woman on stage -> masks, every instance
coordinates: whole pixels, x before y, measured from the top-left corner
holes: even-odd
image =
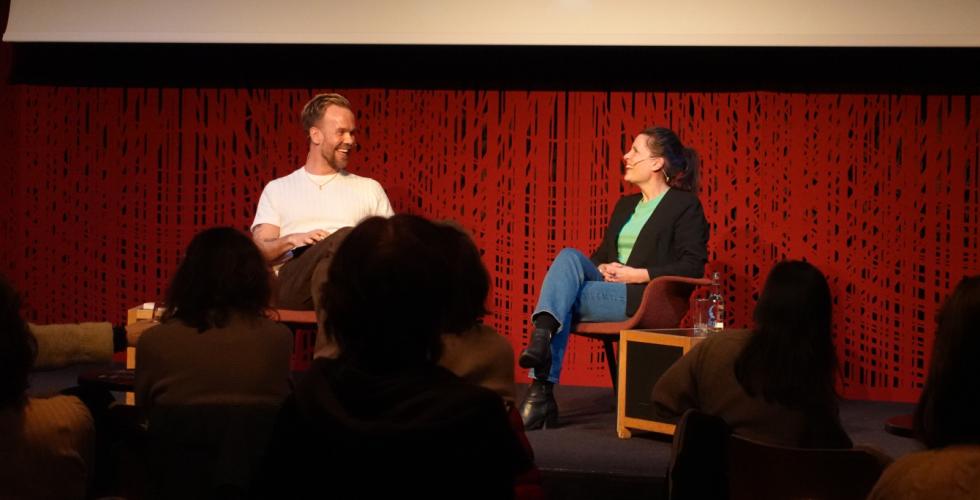
[[[541,287],[538,303],[531,319],[535,327],[527,347],[520,355],[519,365],[532,369],[532,384],[519,408],[527,430],[556,425],[559,411],[553,396],[553,385],[558,383],[571,324],[580,321],[622,321],[632,315],[639,306],[646,283],[659,276],[670,275],[701,278],[707,258],[708,225],[697,197],[698,160],[695,151],[684,146],[673,131],[660,127],[651,127],[640,133],[623,157],[625,167],[624,180],[637,186],[641,192],[620,198],[613,211],[603,241],[590,258],[577,250],[568,248],[561,251],[552,263]]]

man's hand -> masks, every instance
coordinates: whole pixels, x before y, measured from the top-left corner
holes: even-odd
[[[312,245],[328,237],[330,233],[321,229],[317,229],[304,233],[294,233],[283,237],[291,244],[294,248],[307,245]]]
[[[649,273],[646,269],[629,267],[617,262],[603,264],[597,267],[603,276],[605,281],[609,282],[624,283],[645,283],[650,281]]]
[[[286,253],[295,248],[307,245],[311,245],[323,240],[331,234],[325,230],[318,229],[304,233],[294,233],[280,237],[280,227],[269,224],[260,224],[253,229],[253,239],[264,257],[269,264],[275,264],[282,261]]]
[[[610,273],[613,264],[620,265],[617,263],[604,263],[597,266],[598,271],[601,273],[605,281],[610,281],[611,276]]]

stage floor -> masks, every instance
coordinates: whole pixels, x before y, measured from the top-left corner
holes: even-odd
[[[602,498],[664,498],[664,479],[670,456],[671,443],[669,438],[651,433],[634,432],[632,439],[620,440],[616,434],[615,400],[611,388],[557,386],[555,393],[560,407],[560,428],[527,432],[535,452],[537,465],[541,468],[552,498],[589,498],[601,493]],[[888,434],[884,428],[885,421],[893,416],[912,413],[914,404],[861,401],[841,401],[841,417],[845,428],[856,445],[872,445],[894,458],[922,448],[915,440]],[[517,389],[518,399],[522,396],[526,387],[522,385]]]

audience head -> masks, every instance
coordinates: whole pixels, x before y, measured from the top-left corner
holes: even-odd
[[[832,297],[825,276],[813,265],[800,261],[785,261],[777,264],[769,274],[754,312],[755,332],[737,360],[735,367],[737,380],[749,395],[763,398],[767,401],[798,409],[822,409],[836,408],[835,378],[837,367],[836,356],[831,336]]]
[[[980,355],[980,275],[963,279],[943,306],[937,318],[937,328],[928,379],[915,413],[915,428],[922,442],[929,448],[938,448],[953,444],[980,444],[980,370],[975,366]]]
[[[218,227],[205,230],[194,237],[187,249],[186,254],[171,282],[166,299],[167,308],[163,316],[164,321],[175,318],[201,331],[211,328],[226,326],[233,312],[254,317],[262,316],[271,301],[271,277],[265,262],[258,249],[249,237],[231,227]]]
[[[453,223],[447,222],[439,225],[440,241],[439,245],[445,256],[445,271],[451,279],[452,293],[447,303],[445,319],[442,328],[442,333],[461,333],[473,327],[486,312],[485,306],[490,284],[488,272],[482,262],[479,250],[469,235]]]
[[[341,360],[365,370],[380,373],[397,373],[436,363],[441,355],[441,333],[448,331],[461,331],[476,323],[486,295],[487,279],[473,243],[456,229],[443,225],[438,225],[416,216],[399,214],[389,218],[371,217],[354,228],[337,250],[328,272],[328,278],[321,291],[321,307],[325,317],[324,330],[339,346]],[[471,287],[459,287],[460,278],[476,284]],[[477,275],[462,277],[459,273],[475,271]]]
[[[696,151],[683,145],[678,137],[672,130],[662,127],[651,127],[644,130],[639,134],[646,137],[648,147],[655,156],[664,158],[665,162],[663,171],[667,178],[667,183],[672,187],[687,191],[697,191],[699,180],[699,170],[700,162]]]
[[[20,298],[4,277],[0,276],[0,410],[21,407],[26,400],[25,393],[28,387],[28,375],[36,355],[36,342],[26,323],[20,315]]]

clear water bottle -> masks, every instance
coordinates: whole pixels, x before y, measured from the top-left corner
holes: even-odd
[[[718,331],[724,329],[724,324],[725,316],[724,312],[725,308],[723,295],[721,291],[720,276],[720,272],[713,272],[712,277],[711,293],[708,298],[708,328],[712,331]]]

